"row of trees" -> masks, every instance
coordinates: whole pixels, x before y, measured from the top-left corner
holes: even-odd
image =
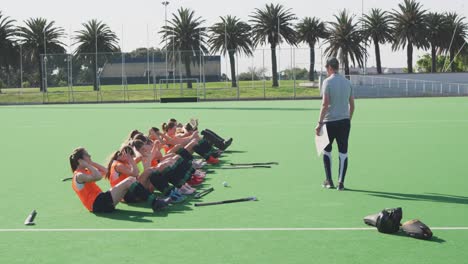
[[[278,75],[276,49],[282,42],[295,46],[305,42],[310,48],[309,80],[313,80],[315,57],[314,50],[319,40],[323,40],[326,55],[338,57],[344,68],[345,74],[349,74],[350,64],[362,67],[368,55],[367,47],[370,42],[374,44],[378,73],[382,73],[380,44],[391,43],[393,50],[407,49],[407,66],[409,74],[413,72],[413,48],[430,49],[432,60],[432,72],[437,72],[436,56],[445,52],[449,54],[451,63],[459,52],[468,53],[466,42],[468,28],[464,18],[455,13],[445,13],[429,12],[416,0],[405,0],[390,12],[379,9],[373,9],[359,20],[345,10],[334,16],[334,21],[326,22],[314,17],[306,17],[293,24],[297,19],[293,12],[282,5],[266,4],[263,8],[254,10],[247,23],[234,16],[220,17],[220,21],[209,27],[204,26],[206,20],[196,16],[193,10],[180,8],[158,33],[162,35],[162,49],[167,51],[171,60],[180,59],[184,64],[189,79],[191,75],[189,64],[199,62],[198,56],[209,53],[221,53],[229,56],[231,66],[232,86],[237,87],[235,60],[237,54],[252,56],[255,47],[269,45],[271,53],[273,88],[278,86]],[[35,18],[25,21],[25,26],[16,27],[13,20],[0,13],[0,69],[7,73],[15,67],[17,55],[21,45],[27,53],[23,55],[38,66],[39,72],[43,72],[39,54],[50,53],[65,53],[65,45],[60,41],[64,36],[64,30],[43,18]],[[74,54],[85,62],[94,73],[94,88],[98,89],[96,79],[98,71],[96,57],[93,53],[100,52],[119,52],[117,35],[105,24],[94,19],[83,24],[83,29],[77,32],[73,38],[77,47]],[[39,74],[41,89],[44,90],[41,73]],[[193,52],[171,52],[172,50]],[[456,70],[453,63],[450,70]],[[444,68],[448,68],[448,64],[444,64]]]

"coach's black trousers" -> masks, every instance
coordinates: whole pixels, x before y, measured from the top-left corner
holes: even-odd
[[[350,121],[350,119],[344,119],[342,120],[326,122],[326,128],[327,130],[330,143],[329,144],[325,149],[326,152],[331,152],[332,150],[332,145],[335,139],[336,139],[338,147],[340,153],[346,154],[348,151],[348,142],[350,131],[351,126]]]

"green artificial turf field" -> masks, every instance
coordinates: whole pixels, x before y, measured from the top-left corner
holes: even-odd
[[[409,98],[405,99],[363,99],[356,102],[356,112],[352,123],[346,191],[321,189],[324,174],[321,160],[314,151],[314,130],[319,113],[320,101],[213,102],[184,104],[111,104],[89,105],[0,106],[2,187],[0,206],[0,258],[2,263],[284,263],[461,263],[467,260],[468,229],[467,160],[468,98]],[[86,211],[71,188],[71,182],[61,182],[62,178],[72,176],[67,157],[76,146],[86,146],[94,161],[107,165],[107,157],[117,149],[133,128],[146,132],[150,126],[158,126],[171,117],[184,121],[198,116],[201,128],[210,128],[225,137],[234,137],[234,142],[220,160],[225,165],[230,162],[280,162],[269,169],[247,169],[225,170],[210,166],[215,172],[207,176],[204,187],[214,186],[215,191],[199,200],[192,200],[172,206],[164,212],[155,214],[143,205],[118,204],[116,213],[97,216]],[[388,207],[403,207],[403,221],[418,218],[431,227],[435,236],[432,241],[424,241],[398,235],[384,235],[364,225],[362,218]],[[193,207],[196,201],[208,202],[256,195],[259,201],[204,207]],[[35,226],[24,226],[23,221],[34,208],[38,213]],[[337,177],[337,154],[335,145],[333,173]],[[104,189],[110,188],[104,179],[99,185]],[[224,181],[230,182],[228,188],[221,186]]]

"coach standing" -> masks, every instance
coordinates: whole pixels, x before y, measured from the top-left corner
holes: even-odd
[[[325,124],[327,130],[330,143],[323,151],[323,160],[325,169],[326,179],[322,186],[329,189],[334,187],[331,170],[331,159],[332,144],[336,138],[339,152],[339,182],[337,190],[344,190],[344,182],[348,164],[348,141],[351,125],[350,125],[355,106],[354,103],[353,90],[350,81],[338,73],[339,63],[336,58],[329,58],[326,63],[326,67],[328,78],[325,79],[322,86],[322,104],[318,124],[316,128],[316,133],[318,136],[322,128]]]

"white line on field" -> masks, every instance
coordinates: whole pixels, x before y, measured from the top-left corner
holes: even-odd
[[[235,231],[240,232],[263,231],[362,231],[377,230],[373,227],[351,228],[110,228],[80,228],[46,229],[42,228],[36,229],[33,227],[30,228],[16,229],[0,229],[0,232],[228,232]],[[431,227],[432,230],[468,230],[468,227]]]

